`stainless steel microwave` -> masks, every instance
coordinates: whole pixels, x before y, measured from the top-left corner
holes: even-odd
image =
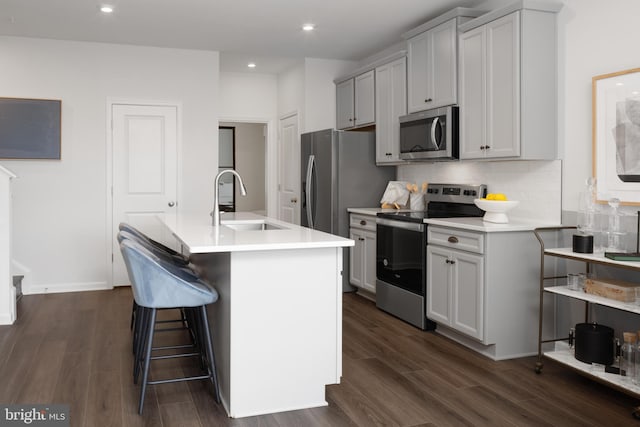
[[[449,106],[436,109],[419,112],[400,117],[400,158],[406,160],[446,160],[459,159],[458,106]]]

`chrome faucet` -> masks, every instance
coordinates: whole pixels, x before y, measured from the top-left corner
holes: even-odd
[[[214,208],[212,214],[212,226],[219,226],[220,224],[219,194],[219,181],[221,176],[226,173],[231,173],[236,176],[240,185],[240,190],[242,195],[246,197],[246,188],[244,184],[240,175],[234,170],[230,169],[226,169],[218,173],[215,178],[214,185]]]

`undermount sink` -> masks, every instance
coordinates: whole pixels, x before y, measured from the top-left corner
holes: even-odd
[[[260,222],[251,221],[253,222],[224,222],[223,220],[222,225],[237,231],[256,231],[279,230],[283,230],[287,228],[264,221]]]

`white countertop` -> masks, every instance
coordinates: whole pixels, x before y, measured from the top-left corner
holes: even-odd
[[[379,208],[347,208],[348,213],[354,213],[366,215],[371,215],[375,216],[377,213],[386,212],[409,212],[411,209],[400,209],[400,210],[392,208],[383,208],[377,207]]]
[[[424,222],[428,224],[450,227],[467,230],[477,231],[489,233],[492,232],[505,232],[528,231],[532,231],[536,228],[542,227],[559,226],[558,224],[554,224],[538,222],[531,220],[526,220],[510,219],[509,223],[501,224],[486,222],[479,218],[449,218],[425,219]]]
[[[556,224],[545,223],[533,220],[528,220],[510,219],[510,223],[500,224],[482,221],[482,218],[474,217],[468,218],[441,218],[425,219],[424,222],[428,224],[443,226],[475,231],[486,232],[505,232],[528,231],[532,231],[536,228],[541,227],[560,226]],[[398,210],[394,209],[370,208],[348,208],[347,211],[351,213],[356,213],[366,215],[375,215],[380,212],[392,212],[411,211],[408,209],[404,209]]]
[[[341,237],[289,223],[247,212],[224,213],[221,219],[222,223],[220,227],[212,227],[211,218],[208,214],[196,215],[168,215],[161,220],[170,231],[184,246],[191,253],[201,253],[295,249],[302,249],[332,247],[346,247],[354,245],[354,241]],[[258,223],[266,222],[281,229],[255,230],[235,230],[224,224],[232,225],[239,223]]]

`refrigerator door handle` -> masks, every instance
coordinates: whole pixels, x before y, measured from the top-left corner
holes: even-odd
[[[306,186],[305,190],[306,204],[306,210],[307,220],[309,228],[314,228],[313,219],[312,209],[314,209],[312,201],[312,177],[313,171],[315,164],[315,155],[309,155],[308,160],[306,174]]]

